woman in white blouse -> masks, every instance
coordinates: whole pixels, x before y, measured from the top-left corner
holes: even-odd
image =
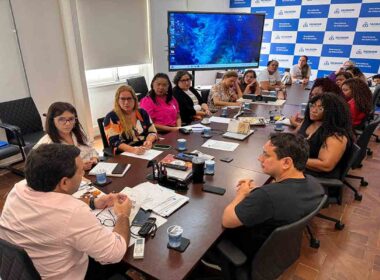
[[[35,148],[41,144],[57,143],[61,143],[70,145],[74,145],[82,151],[80,155],[84,163],[84,169],[88,170],[99,161],[99,156],[95,149],[88,144],[86,136],[78,119],[76,109],[71,104],[63,102],[55,102],[49,107],[46,119],[45,127],[47,134],[41,138],[34,148]]]

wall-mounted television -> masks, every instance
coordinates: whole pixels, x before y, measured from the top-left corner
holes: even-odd
[[[236,69],[237,68],[254,68],[259,66],[259,62],[265,14],[233,13],[217,13],[184,11],[168,11],[168,49],[169,71],[186,70]]]

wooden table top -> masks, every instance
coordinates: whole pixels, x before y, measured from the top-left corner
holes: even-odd
[[[155,159],[160,160],[170,153],[177,154],[176,143],[178,138],[187,138],[187,152],[196,149],[208,154],[215,156],[215,175],[211,176],[205,175],[205,183],[225,188],[226,192],[223,196],[202,192],[202,184],[190,184],[188,192],[182,193],[190,198],[189,202],[168,217],[168,221],[158,229],[155,237],[146,239],[144,259],[140,260],[133,260],[133,246],[127,250],[127,264],[147,274],[152,278],[163,279],[183,279],[188,275],[204,254],[220,236],[224,230],[221,224],[221,219],[224,208],[234,197],[236,184],[239,179],[248,178],[254,179],[258,185],[263,185],[269,176],[262,172],[258,157],[262,151],[262,147],[267,140],[270,133],[274,131],[274,125],[270,124],[264,127],[254,127],[255,133],[243,141],[229,139],[221,137],[227,128],[226,124],[211,123],[213,139],[239,143],[237,149],[233,152],[228,152],[200,147],[209,139],[202,138],[200,133],[192,133],[188,135],[184,135],[178,132],[174,132],[161,136],[165,138],[159,143],[171,145],[172,149],[165,151]],[[132,187],[146,181],[146,175],[151,173],[151,168],[147,168],[148,161],[119,155],[110,159],[109,162],[131,163],[131,167],[123,178],[112,177],[112,183],[101,190],[107,193],[114,191],[121,191],[125,186]],[[180,225],[184,230],[183,236],[190,239],[190,245],[183,254],[166,248],[168,239],[166,229],[173,224]],[[293,105],[289,100],[303,102],[305,93],[302,86],[296,85],[288,94],[288,99],[286,103],[281,110],[284,115],[289,116],[293,114],[298,110],[299,106]],[[252,105],[252,114],[266,117],[271,106],[261,105]],[[233,161],[229,163],[221,162],[220,157],[232,157]],[[236,112],[230,111],[231,116]]]

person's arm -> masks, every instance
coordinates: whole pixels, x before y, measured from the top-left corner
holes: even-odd
[[[115,225],[113,232],[115,232],[119,234],[123,237],[126,242],[126,244],[129,244],[130,234],[130,229],[129,231],[130,225],[129,218],[132,206],[131,201],[127,198],[129,197],[123,197],[118,196],[114,197],[114,211],[117,217]]]
[[[155,123],[155,127],[160,131],[166,131],[168,132],[177,131],[181,128],[179,127],[173,127],[164,125],[156,124]]]
[[[221,100],[219,96],[214,96],[213,99],[214,105],[217,106],[240,106],[240,102],[233,102],[221,101]]]
[[[118,147],[118,149],[124,152],[127,152],[135,154],[140,155],[144,154],[146,149],[145,148],[144,146],[131,146],[125,143],[121,143]]]
[[[250,179],[243,179],[238,182],[237,188],[237,192],[235,197],[230,204],[228,204],[223,213],[222,220],[222,225],[226,228],[235,228],[240,226],[243,224],[238,217],[235,211],[236,206],[256,187],[255,183]]]
[[[326,143],[322,146],[319,152],[317,159],[308,159],[306,165],[307,168],[314,171],[328,172],[334,169],[337,164],[342,157],[346,149],[347,143],[347,138],[343,136],[331,136],[326,139]]]

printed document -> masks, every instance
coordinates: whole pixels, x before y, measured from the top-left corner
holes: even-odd
[[[162,151],[157,150],[153,149],[149,149],[148,151],[147,149],[143,155],[139,155],[132,153],[127,152],[123,152],[121,155],[137,158],[138,158],[146,160],[151,160],[153,159],[162,153]]]
[[[228,142],[209,139],[202,145],[202,147],[214,149],[226,151],[234,151],[239,145],[238,143]]]

